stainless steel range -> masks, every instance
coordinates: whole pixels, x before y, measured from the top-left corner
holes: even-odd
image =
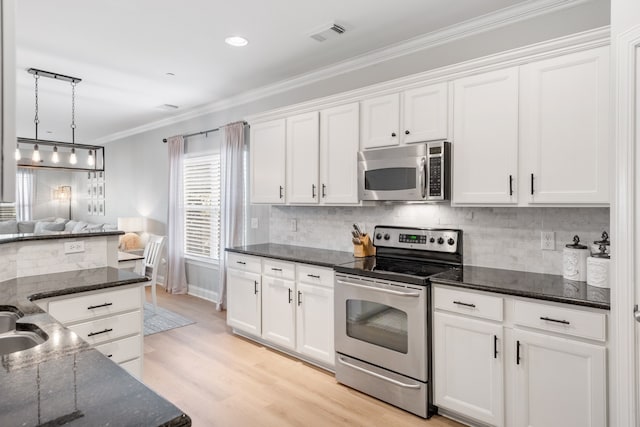
[[[336,277],[334,298],[335,319],[336,378],[339,382],[385,401],[427,419],[433,414],[432,398],[431,353],[431,289],[429,277],[462,265],[462,231],[451,229],[412,228],[389,226],[377,226],[373,235],[377,255],[335,267]]]

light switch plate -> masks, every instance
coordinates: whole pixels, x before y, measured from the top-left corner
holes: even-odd
[[[297,220],[295,219],[291,219],[290,224],[290,231],[296,232],[297,230]]]
[[[541,234],[541,249],[544,250],[555,250],[555,233],[552,231],[542,231]]]
[[[251,218],[251,228],[253,229],[257,229],[259,227],[259,223],[258,218]]]
[[[84,241],[72,241],[70,242],[65,242],[64,245],[65,254],[77,253],[84,252],[85,250],[85,246]]]

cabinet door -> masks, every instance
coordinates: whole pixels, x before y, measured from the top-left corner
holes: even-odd
[[[454,92],[454,132],[452,145],[453,149],[453,202],[474,204],[512,204],[517,202],[516,185],[518,158],[518,69],[515,67],[456,80],[453,84]]]
[[[311,112],[287,118],[287,189],[287,203],[299,204],[318,203],[319,141],[319,129],[318,112]]]
[[[252,203],[260,203],[281,204],[285,203],[285,119],[251,125],[250,154],[250,191]]]
[[[606,408],[607,404],[606,389],[606,347],[515,329],[514,334],[517,355],[515,381],[515,406],[516,426],[529,427],[594,427],[607,425]]]
[[[361,106],[362,110],[361,127],[361,148],[366,149],[398,145],[400,144],[399,131],[400,116],[399,105],[399,94],[392,94],[362,101]]]
[[[609,153],[614,146],[610,144],[609,113],[609,47],[602,47],[597,49],[581,52],[529,64],[523,67],[521,84],[522,128],[522,143],[527,155],[523,159],[523,172],[530,178],[533,173],[533,189],[529,188],[530,203],[609,203]]]
[[[358,202],[358,196],[357,155],[359,147],[359,103],[354,103],[320,111],[320,164],[321,168],[320,191],[321,202],[328,204],[354,204]]]
[[[227,269],[227,322],[229,326],[256,336],[261,336],[261,277],[259,274],[240,271],[232,269]]]
[[[297,297],[297,351],[312,358],[330,365],[334,366],[334,332],[333,289],[298,282]]]
[[[409,143],[443,139],[447,139],[447,82],[409,90],[403,92],[403,126],[401,130],[404,143]]]
[[[434,371],[434,401],[437,406],[451,410],[494,426],[504,425],[503,346],[503,330],[502,325],[445,313],[435,312],[434,317],[433,367]]]
[[[262,280],[263,288],[262,309],[263,307],[263,323],[262,338],[282,347],[295,350],[295,282],[293,281],[280,279],[267,276],[263,276]]]

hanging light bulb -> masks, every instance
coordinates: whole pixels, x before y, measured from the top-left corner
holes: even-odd
[[[40,162],[41,158],[39,150],[38,144],[35,144],[34,147],[32,157],[32,161],[35,162]]]
[[[15,154],[14,156],[16,161],[22,160],[21,159],[21,154],[18,143],[17,145],[16,143],[16,147]]]
[[[77,157],[75,152],[75,148],[72,148],[71,153],[69,159],[69,163],[73,165],[75,165],[77,162]]]
[[[93,150],[89,150],[88,155],[87,164],[90,166],[94,166],[95,164],[95,158],[93,152]]]
[[[52,163],[58,163],[59,161],[58,148],[59,147],[55,146],[53,148],[53,153],[51,159]]]

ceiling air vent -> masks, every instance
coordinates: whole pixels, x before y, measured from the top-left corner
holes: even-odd
[[[346,30],[344,26],[334,23],[333,23],[322,27],[322,28],[310,34],[310,37],[319,42],[322,42],[336,37],[346,32]]]

